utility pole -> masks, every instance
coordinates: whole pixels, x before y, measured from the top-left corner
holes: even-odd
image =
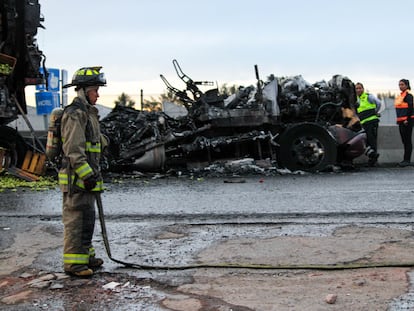
[[[143,89],[140,90],[141,105],[141,111],[143,111],[144,102],[143,101]]]

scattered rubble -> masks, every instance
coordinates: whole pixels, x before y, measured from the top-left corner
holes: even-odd
[[[32,292],[31,290],[25,290],[18,293],[7,296],[1,299],[1,302],[7,305],[12,305],[17,304],[29,299]]]
[[[335,303],[337,299],[337,295],[333,294],[328,294],[325,299],[325,301],[329,304],[335,304]]]
[[[121,285],[120,283],[116,282],[110,282],[101,287],[104,289],[107,290],[112,290],[119,286],[120,285]]]

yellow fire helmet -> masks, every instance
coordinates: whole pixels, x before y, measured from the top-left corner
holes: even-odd
[[[67,88],[73,86],[79,87],[81,88],[91,86],[106,86],[106,79],[104,73],[100,71],[103,66],[95,66],[93,67],[83,67],[76,71],[73,76],[71,83],[63,86],[63,88]]]

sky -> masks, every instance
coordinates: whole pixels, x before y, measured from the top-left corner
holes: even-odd
[[[367,90],[375,93],[398,92],[398,81],[403,78],[414,80],[414,0],[350,0],[344,1],[322,0],[298,0],[294,1],[266,0],[211,0],[207,1],[187,0],[70,0],[40,0],[44,29],[40,29],[37,36],[38,45],[46,56],[46,66],[50,68],[67,69],[70,78],[79,67],[100,65],[107,78],[107,87],[101,88],[99,103],[110,107],[123,91],[139,104],[141,89],[145,98],[156,97],[167,90],[159,74],[163,74],[175,88],[184,89],[185,85],[177,76],[172,63],[173,59],[177,59],[184,73],[195,81],[211,81],[219,85],[223,84],[248,86],[256,83],[254,65],[258,66],[261,79],[265,80],[270,74],[277,76],[289,76],[300,75],[310,83],[331,79],[333,75],[340,74],[348,77],[354,82],[362,82]]]

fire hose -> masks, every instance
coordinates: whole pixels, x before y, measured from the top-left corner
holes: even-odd
[[[397,262],[364,263],[357,263],[353,262],[349,263],[331,264],[320,264],[280,265],[258,264],[234,263],[218,263],[210,264],[206,263],[182,265],[168,266],[145,265],[137,263],[131,263],[116,259],[112,255],[107,232],[101,195],[98,191],[96,194],[96,199],[103,240],[106,252],[110,260],[127,267],[146,270],[183,270],[205,268],[215,268],[254,269],[258,270],[261,269],[276,269],[281,270],[285,269],[287,270],[291,269],[306,270],[343,270],[369,268],[404,267],[414,267],[414,262],[401,263]]]

